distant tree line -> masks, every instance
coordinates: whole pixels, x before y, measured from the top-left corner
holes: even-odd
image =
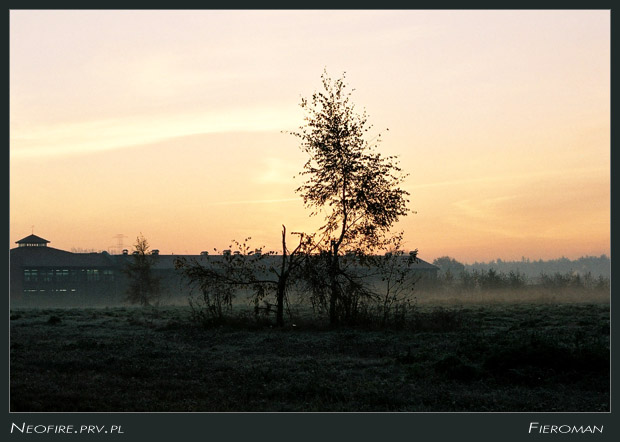
[[[471,271],[475,270],[479,271],[493,269],[497,271],[507,273],[511,271],[517,271],[524,274],[527,278],[536,278],[542,274],[569,273],[577,273],[583,276],[589,273],[595,277],[602,276],[608,278],[611,276],[611,261],[609,257],[603,254],[599,256],[584,256],[575,260],[571,260],[565,257],[543,261],[542,259],[536,260],[531,260],[525,257],[518,261],[506,261],[499,259],[488,262],[465,264],[463,269]]]
[[[509,289],[517,289],[534,286],[551,289],[563,289],[567,288],[593,290],[610,290],[610,260],[605,254],[599,257],[582,257],[576,260],[571,260],[564,258],[545,261],[541,260],[531,260],[524,258],[520,261],[504,261],[499,259],[485,263],[464,264],[451,257],[445,256],[434,260],[433,264],[440,268],[435,287],[451,288],[463,291]]]

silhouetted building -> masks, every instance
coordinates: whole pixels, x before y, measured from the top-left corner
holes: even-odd
[[[19,247],[46,247],[50,241],[44,239],[33,234],[32,234],[16,242]]]
[[[17,241],[18,247],[10,250],[10,290],[11,300],[19,302],[31,299],[48,299],[57,298],[69,301],[79,301],[86,296],[104,301],[109,300],[117,293],[119,288],[116,283],[118,279],[118,265],[108,253],[73,253],[46,246],[50,242],[33,234],[21,240]]]
[[[125,270],[130,260],[135,258],[124,249],[122,255],[111,255],[107,252],[93,253],[74,253],[47,246],[51,242],[35,235],[30,235],[16,242],[19,246],[10,250],[10,297],[12,305],[99,305],[116,304],[125,302],[128,282]],[[198,255],[164,255],[153,249],[152,254],[154,261],[152,270],[155,277],[159,278],[164,302],[175,298],[184,301],[188,293],[187,285],[180,273],[175,270],[174,261],[180,257],[212,261],[223,259],[223,255],[209,255],[205,251]],[[436,277],[438,267],[419,259],[415,266],[415,270],[431,277]],[[278,265],[281,256],[274,255],[263,258],[274,260],[274,266]],[[224,254],[230,256],[231,250],[225,250]]]

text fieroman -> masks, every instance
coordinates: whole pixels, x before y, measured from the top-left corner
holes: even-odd
[[[538,422],[531,422],[530,424],[528,433],[557,434],[565,434],[580,433],[584,434],[589,433],[593,434],[596,433],[603,433],[603,426],[598,426],[592,425],[584,426],[566,425],[568,424],[560,425],[542,425]]]

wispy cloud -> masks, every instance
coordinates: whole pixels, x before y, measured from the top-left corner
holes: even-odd
[[[300,201],[299,197],[295,198],[291,198],[271,199],[247,200],[238,200],[222,201],[207,203],[206,205],[212,206],[233,205],[259,204],[268,204],[288,202],[296,201]]]
[[[17,124],[12,124],[10,141],[12,159],[91,153],[128,147],[155,142],[171,138],[206,133],[278,131],[287,124],[293,125],[291,117],[276,109],[263,109],[242,108],[223,112],[207,112],[201,113],[140,115],[133,118],[115,119],[47,125],[35,127],[21,127]]]

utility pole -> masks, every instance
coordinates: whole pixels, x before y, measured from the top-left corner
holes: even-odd
[[[116,246],[116,254],[121,254],[124,247],[123,239],[128,237],[123,234],[118,234],[113,237],[117,239]]]

